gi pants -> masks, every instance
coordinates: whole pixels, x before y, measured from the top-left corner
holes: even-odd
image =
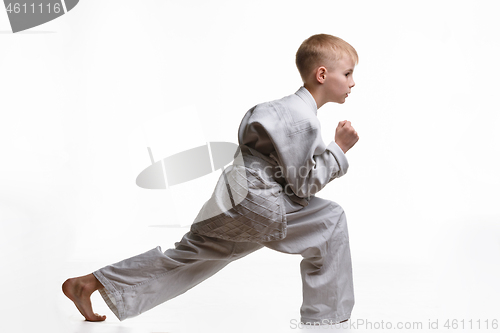
[[[232,261],[239,259],[265,246],[276,251],[292,254],[301,254],[303,258],[300,265],[303,290],[303,303],[300,309],[301,321],[305,323],[320,322],[336,323],[350,318],[354,302],[352,271],[347,225],[344,211],[337,203],[312,196],[308,206],[303,207],[286,199],[287,235],[283,240],[259,243],[241,242],[234,242],[187,232],[180,242],[175,242],[175,247],[164,252],[158,247],[144,253],[105,267],[93,273],[105,288],[98,290],[107,304],[120,321],[140,314],[158,305],[183,293],[216,273]]]

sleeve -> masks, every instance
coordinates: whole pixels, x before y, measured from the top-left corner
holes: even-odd
[[[284,189],[287,194],[294,194],[298,197],[303,198],[312,196],[334,179],[343,176],[349,167],[347,159],[340,147],[333,140],[327,147],[323,142],[320,130],[320,123],[316,116],[301,120],[291,124],[289,115],[283,113],[288,110],[273,107],[268,103],[254,109],[246,116],[240,131],[240,143],[246,144],[275,159],[280,167],[281,174],[277,178],[284,177],[288,188]]]
[[[290,189],[297,196],[302,198],[311,196],[318,192],[334,179],[342,176],[347,172],[349,165],[346,156],[338,145],[333,141],[326,147],[322,140],[319,128],[299,133],[293,135],[284,140],[279,137],[276,138],[275,145],[279,165]]]

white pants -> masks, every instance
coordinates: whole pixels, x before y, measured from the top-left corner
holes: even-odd
[[[105,288],[99,290],[107,304],[120,321],[140,314],[158,305],[183,293],[216,273],[232,261],[239,259],[263,247],[290,254],[301,254],[303,258],[300,265],[303,287],[303,303],[300,310],[302,322],[339,322],[349,318],[354,304],[352,270],[347,225],[344,211],[337,203],[316,197],[312,197],[308,206],[303,207],[287,200],[287,236],[283,240],[259,243],[235,242],[199,235],[190,231],[185,234],[180,242],[175,242],[175,247],[164,252],[158,247],[144,253],[105,267],[93,273]]]

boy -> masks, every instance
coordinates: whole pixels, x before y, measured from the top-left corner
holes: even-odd
[[[159,247],[139,255],[105,267],[89,275],[67,280],[63,285],[63,293],[73,301],[87,321],[102,321],[107,317],[93,313],[90,298],[91,293],[98,290],[114,314],[121,320],[137,315],[183,293],[217,272],[229,263],[265,246],[284,253],[300,254],[304,257],[300,266],[303,285],[303,303],[300,310],[302,322],[329,324],[349,320],[354,303],[351,262],[346,218],[343,210],[337,203],[316,197],[316,193],[332,180],[347,173],[348,163],[344,154],[360,139],[349,121],[341,121],[336,128],[335,140],[326,146],[321,138],[317,109],[328,102],[344,103],[354,85],[353,70],[359,59],[355,49],[340,38],[320,33],[306,39],[297,51],[296,64],[304,84],[296,93],[278,100],[257,105],[248,111],[241,122],[238,138],[244,162],[240,169],[236,165],[222,177],[211,200],[204,205],[190,231],[172,248],[163,253]],[[220,209],[222,200],[218,192],[225,184],[229,192],[230,206]],[[249,185],[244,195],[240,195],[239,182],[230,181],[241,175],[247,179]],[[220,214],[210,214],[219,209]],[[237,170],[246,170],[238,175]]]

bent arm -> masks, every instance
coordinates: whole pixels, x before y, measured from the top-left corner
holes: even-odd
[[[347,172],[349,165],[346,156],[339,146],[333,140],[326,148],[319,133],[319,129],[314,130],[289,137],[287,141],[277,146],[278,160],[280,167],[288,185],[295,195],[302,198],[311,196],[318,192],[334,179],[342,176]]]
[[[319,120],[313,116],[298,121],[300,128],[295,127],[292,131],[286,117],[279,113],[269,102],[251,109],[245,116],[239,129],[239,143],[246,145],[272,157],[280,165],[281,173],[275,178],[284,178],[287,186],[286,193],[290,195],[292,191],[297,197],[304,198],[315,194],[333,179],[343,176],[349,167],[347,159],[341,148],[333,141],[326,147],[321,137]]]

